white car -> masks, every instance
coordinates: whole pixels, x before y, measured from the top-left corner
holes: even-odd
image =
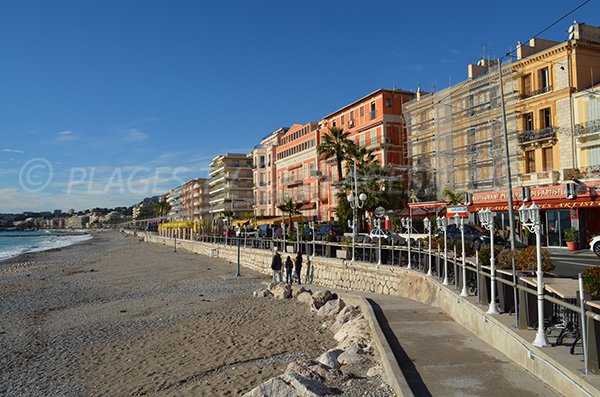
[[[371,239],[378,238],[383,238],[387,239],[389,235],[388,232],[382,229],[372,229],[369,234],[369,236]]]
[[[600,236],[597,236],[593,238],[590,243],[590,250],[600,257]]]

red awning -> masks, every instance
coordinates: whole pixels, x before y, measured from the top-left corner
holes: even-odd
[[[300,208],[300,210],[307,210],[312,209],[316,207],[316,203],[314,202],[310,202],[312,203],[307,203],[302,205]]]

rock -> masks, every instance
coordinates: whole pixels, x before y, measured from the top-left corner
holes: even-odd
[[[339,349],[332,349],[324,353],[318,358],[317,357],[317,361],[325,365],[330,368],[335,369],[339,369],[339,364],[337,360],[338,357],[342,352],[343,354],[343,350]]]
[[[367,320],[361,317],[352,320],[348,322],[343,324],[341,328],[335,333],[334,338],[336,341],[340,342],[346,339],[352,338],[357,339],[363,339],[367,342],[370,341],[370,328],[369,324]],[[366,344],[359,344],[363,346],[366,346]]]
[[[278,299],[287,299],[292,297],[292,293],[291,288],[288,284],[281,283],[277,285],[271,290],[271,291],[274,297]]]
[[[334,321],[335,320],[329,319],[328,319],[324,321],[321,326],[324,329],[329,329],[333,325]]]
[[[267,289],[261,289],[253,292],[253,296],[256,297],[270,297],[274,295]]]
[[[338,356],[337,360],[340,365],[345,365],[361,363],[366,359],[364,351],[357,345],[353,345],[348,349],[346,350]]]
[[[294,397],[319,397],[329,393],[329,388],[317,380],[304,377],[294,372],[288,372],[284,374],[271,379],[243,395],[243,397],[258,397],[271,396]]]
[[[334,323],[331,327],[331,331],[335,334],[345,323],[361,316],[361,312],[357,307],[353,306],[345,306],[338,314]]]
[[[329,367],[321,363],[314,360],[307,360],[300,362],[292,362],[287,366],[286,372],[294,372],[298,374],[307,378],[314,379],[323,382],[330,379],[334,377],[338,372],[333,370]]]
[[[271,281],[268,285],[268,289],[271,290],[275,288],[278,284],[281,284],[274,281]]]
[[[300,303],[301,302],[309,304],[312,304],[312,295],[308,292],[303,292],[298,295],[297,294],[297,299]]]
[[[383,368],[379,365],[377,365],[370,368],[369,369],[366,374],[368,376],[366,377],[371,377],[382,376],[383,374]]]
[[[321,316],[336,316],[345,306],[345,302],[341,299],[336,299],[326,302],[316,313]]]
[[[292,295],[295,299],[296,298],[302,293],[307,292],[311,295],[311,291],[306,289],[302,286],[301,287],[292,289]]]
[[[313,299],[312,303],[313,309],[317,310],[321,308],[325,303],[333,299],[337,298],[337,295],[333,294],[328,290],[324,290],[326,291],[317,291],[312,294],[312,299]]]

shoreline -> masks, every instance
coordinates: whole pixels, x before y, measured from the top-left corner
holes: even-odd
[[[13,239],[39,237],[45,238],[46,237],[85,237],[89,236],[89,238],[70,241],[67,245],[55,246],[39,249],[34,248],[23,252],[17,253],[15,255],[4,258],[0,258],[0,266],[5,264],[9,261],[19,259],[29,255],[45,253],[63,249],[88,242],[94,239],[98,234],[98,232],[91,231],[78,233],[58,234],[29,235],[17,236],[0,236],[0,238],[9,238]]]

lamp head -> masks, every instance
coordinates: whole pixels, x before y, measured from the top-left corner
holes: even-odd
[[[367,197],[368,196],[364,193],[362,193],[359,195],[359,199],[364,202],[365,200],[366,202]]]
[[[354,196],[351,192],[347,197],[347,201],[350,203],[353,203],[354,201]]]
[[[431,223],[429,219],[427,218],[426,217],[423,221],[424,225],[427,230],[429,230],[431,226]]]

